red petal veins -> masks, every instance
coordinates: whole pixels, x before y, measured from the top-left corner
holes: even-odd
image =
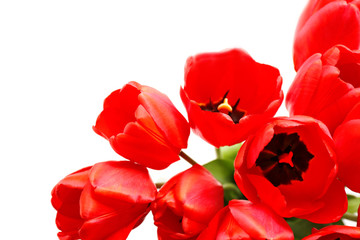
[[[311,105],[311,100],[317,88],[318,82],[319,84],[322,68],[322,63],[320,59],[321,55],[319,54],[314,54],[305,62],[299,70],[287,93],[286,100],[286,107],[289,112],[291,116],[300,114],[306,112],[307,108]]]
[[[109,162],[99,163],[94,165],[89,175],[89,180],[93,188],[96,195],[108,198],[113,198],[132,203],[148,203],[154,200],[157,192],[156,188],[150,177],[146,168],[142,166],[126,161],[107,161]]]
[[[110,139],[110,143],[114,150],[119,154],[124,157],[140,164],[148,167],[154,169],[163,169],[167,167],[172,163],[179,160],[179,155],[180,149],[176,152],[172,149],[167,146],[160,143],[150,136],[139,124],[135,123],[129,123],[126,128],[124,134],[118,134],[117,136]]]
[[[177,110],[168,97],[154,89],[149,89],[151,90],[143,91],[139,96],[140,102],[144,107],[149,114],[153,119],[159,129],[161,129],[163,135],[165,136],[169,143],[173,145],[177,148],[187,148],[187,142],[190,132],[190,128],[188,123],[178,110]]]

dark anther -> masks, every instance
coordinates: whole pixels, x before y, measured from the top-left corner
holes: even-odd
[[[235,124],[239,123],[240,119],[246,115],[246,112],[243,110],[238,110],[237,107],[240,102],[240,97],[232,107],[232,112],[227,113]],[[204,105],[200,105],[200,107],[202,110],[214,112],[219,112],[218,107],[219,105],[223,103],[228,94],[230,90],[228,90],[224,95],[222,99],[216,102],[212,102],[211,98],[210,98],[208,103]]]
[[[237,109],[236,108],[238,105],[240,101],[240,97],[236,102],[233,107],[233,109]]]
[[[224,100],[227,96],[230,90],[228,90],[224,95],[221,101],[222,103]]]
[[[259,166],[263,172],[264,176],[276,187],[282,184],[291,184],[291,181],[295,180],[299,181],[303,181],[302,174],[304,172],[308,169],[309,161],[315,156],[308,151],[306,146],[300,139],[299,135],[296,133],[289,134],[283,133],[275,134],[271,140],[260,153],[256,161],[256,166]]]

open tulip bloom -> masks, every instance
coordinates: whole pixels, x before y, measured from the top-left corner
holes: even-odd
[[[293,57],[297,74],[287,94],[285,103],[290,116],[274,117],[283,100],[282,79],[278,69],[269,65],[257,62],[243,49],[230,49],[222,51],[196,54],[188,58],[185,64],[184,82],[180,90],[180,96],[187,114],[187,120],[166,95],[153,88],[133,81],[114,91],[105,99],[103,107],[93,127],[94,132],[106,139],[121,159],[96,163],[68,175],[53,187],[51,202],[57,212],[56,219],[59,240],[122,240],[127,238],[132,230],[142,223],[147,214],[151,211],[159,240],[233,240],[237,239],[328,240],[360,239],[359,198],[349,190],[360,194],[360,0],[309,0],[301,16],[295,33]],[[183,151],[188,145],[188,140],[191,130],[216,149],[216,159],[200,165]],[[164,182],[154,184],[147,169],[163,170],[181,158],[192,165]],[[352,221],[352,226],[344,226],[345,220]]]

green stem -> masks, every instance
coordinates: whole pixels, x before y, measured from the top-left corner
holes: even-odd
[[[350,213],[345,213],[342,218],[345,219],[352,221],[355,221],[356,223],[358,216]]]
[[[194,165],[198,164],[197,162],[192,159],[192,158],[182,151],[180,151],[179,156],[181,157],[192,165]]]
[[[216,156],[217,159],[220,159],[221,157],[221,149],[219,148],[215,148]]]

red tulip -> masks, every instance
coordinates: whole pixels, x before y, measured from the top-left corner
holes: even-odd
[[[206,240],[229,239],[262,239],[285,240],[292,240],[294,237],[291,229],[285,220],[281,217],[277,215],[265,206],[258,204],[254,204],[249,201],[241,200],[231,200],[227,206],[217,213],[215,217],[211,221],[208,226],[200,235],[196,240]]]
[[[356,0],[349,0],[345,1],[339,0],[310,0],[303,12],[299,20],[295,34],[294,49],[294,60],[295,70],[298,70],[308,57],[316,53],[323,53],[334,45],[341,44],[346,46],[351,49],[358,49],[360,46],[360,14],[359,9],[360,5],[360,1]]]
[[[152,206],[152,210],[155,224],[158,228],[158,238],[162,240],[183,239],[195,239],[200,232],[205,228],[215,214],[223,207],[224,203],[223,189],[221,184],[203,167],[199,165],[194,165],[189,169],[176,175],[167,182],[164,185],[160,190]]]
[[[306,115],[311,116],[324,122],[332,134],[335,129],[344,119],[348,113],[360,100],[360,51],[352,51],[345,47],[339,45],[332,48],[322,55],[320,54],[315,54],[306,61],[299,70],[294,81],[290,87],[286,97],[286,106],[291,116],[296,115]]]
[[[334,139],[337,153],[338,157],[338,162],[339,168],[338,173],[340,180],[344,182],[347,187],[356,192],[360,192],[360,151],[359,153],[360,145],[360,118],[357,119],[349,120],[339,126],[336,130],[334,134]]]
[[[189,121],[191,126],[195,132],[208,142],[216,147],[235,144],[245,140],[249,134],[271,118],[275,114],[283,99],[283,93],[281,90],[282,79],[278,70],[271,66],[255,62],[245,51],[238,49],[233,49],[224,52],[199,54],[188,59],[185,68],[185,84],[180,93],[183,102],[187,110]]]
[[[58,214],[56,219],[58,227],[61,231],[58,235],[61,240],[73,240],[77,239],[90,240],[115,239],[126,239],[131,230],[142,222],[147,213],[150,211],[150,203],[154,200],[157,191],[155,186],[151,180],[146,168],[142,166],[126,161],[110,161],[108,162],[98,163],[91,167],[86,168],[69,175],[59,182],[54,188],[52,192],[52,203]]]
[[[321,122],[307,116],[297,116],[290,118],[276,118],[271,122],[267,124],[247,140],[241,148],[235,160],[235,180],[241,191],[247,198],[255,203],[262,203],[268,206],[281,216],[286,217],[297,217],[317,223],[328,223],[338,221],[347,210],[347,200],[344,186],[337,178],[337,171],[336,156],[334,148],[334,143],[327,129]]]
[[[147,167],[155,169],[163,169],[179,159],[179,154],[182,148],[186,148],[190,130],[189,124],[172,103],[167,96],[150,87],[144,86],[134,82],[130,82],[121,89],[113,92],[105,99],[104,105],[104,109],[98,117],[95,125],[93,128],[95,132],[109,140],[112,147],[117,153],[126,158]]]
[[[79,239],[79,234],[78,232],[84,221],[80,215],[80,206],[79,201],[81,193],[83,189],[88,181],[88,177],[89,171],[92,167],[87,167],[71,174],[66,177],[62,180],[53,188],[52,193],[52,197],[51,202],[53,206],[57,211],[56,224],[59,230],[62,230],[58,234],[59,240],[72,240]]]
[[[302,239],[305,240],[333,240],[337,239],[346,240],[351,240],[360,239],[360,228],[358,227],[347,226],[339,225],[330,225],[332,226],[327,226],[321,229],[322,230],[318,230],[314,229],[312,234]]]

